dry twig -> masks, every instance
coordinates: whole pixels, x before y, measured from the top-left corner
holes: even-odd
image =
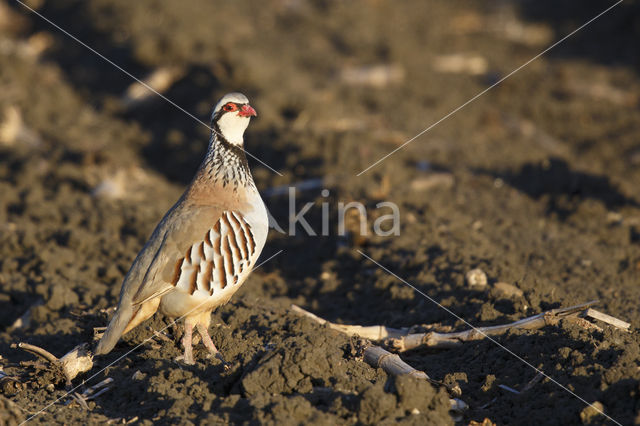
[[[312,313],[296,305],[291,305],[292,310],[309,318],[320,324],[326,324],[328,327],[351,336],[359,336],[371,340],[378,341],[387,338],[398,338],[407,335],[409,329],[397,329],[379,325],[373,326],[346,325],[333,323],[323,319]]]
[[[422,379],[428,380],[429,376],[422,371],[417,370],[406,363],[397,355],[393,354],[378,346],[368,346],[364,352],[364,361],[368,364],[375,368],[382,368],[387,373],[393,376],[408,375]]]
[[[59,362],[58,358],[46,350],[37,346],[26,343],[11,344],[11,348],[19,348],[41,357],[52,364],[58,364]]]
[[[65,403],[66,406],[75,401],[79,403],[81,407],[88,411],[90,408],[87,403],[88,400],[94,399],[99,396],[111,389],[108,385],[115,381],[111,378],[107,378],[96,384],[86,389],[81,393],[75,392],[71,394],[72,398]]]
[[[561,319],[574,316],[588,308],[598,301],[592,301],[586,303],[566,308],[553,309],[512,323],[494,326],[473,328],[462,332],[444,333],[431,332],[425,333],[410,334],[396,338],[389,338],[386,343],[391,347],[401,352],[420,347],[441,348],[448,348],[457,346],[465,342],[481,340],[489,336],[494,336],[502,334],[512,329],[528,329],[526,330],[538,329],[548,325],[556,325]]]
[[[598,311],[590,308],[586,310],[585,316],[593,318],[601,321],[611,325],[618,328],[628,331],[631,324],[604,313]]]
[[[515,394],[520,394],[521,392],[508,386],[503,384],[499,384],[498,387],[502,389],[512,393]]]
[[[525,393],[538,383],[544,378],[544,374],[542,372],[538,372],[524,387],[521,391],[521,393]]]
[[[401,352],[421,347],[440,348],[448,348],[457,346],[465,342],[481,340],[487,337],[503,334],[511,329],[538,329],[548,325],[555,325],[562,319],[569,318],[578,320],[577,315],[598,302],[591,301],[586,303],[566,308],[553,309],[515,322],[502,325],[474,328],[461,332],[443,333],[433,332],[408,334],[408,328],[397,329],[379,325],[372,326],[347,325],[331,323],[296,305],[292,305],[292,310],[310,318],[321,324],[325,324],[331,328],[349,335],[357,335],[364,338],[375,341],[385,340],[387,346]]]
[[[92,355],[88,349],[86,344],[82,344],[77,346],[69,352],[59,359],[57,357],[46,350],[37,346],[22,342],[20,343],[11,345],[12,348],[19,348],[36,355],[48,361],[53,366],[58,367],[63,371],[68,385],[79,374],[90,370],[93,366]]]

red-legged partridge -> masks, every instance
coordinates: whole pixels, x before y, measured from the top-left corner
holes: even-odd
[[[208,350],[215,356],[220,356],[207,331],[212,310],[228,301],[243,283],[255,265],[266,240],[268,229],[268,219],[266,209],[253,181],[243,149],[243,135],[251,117],[257,115],[242,93],[229,93],[219,101],[212,114],[212,134],[207,154],[193,180],[175,205],[167,212],[133,263],[123,282],[118,307],[95,351],[96,355],[111,352],[120,337],[153,315],[157,310],[170,317],[184,317],[184,362],[190,364],[194,362],[192,351],[192,331],[195,326]]]

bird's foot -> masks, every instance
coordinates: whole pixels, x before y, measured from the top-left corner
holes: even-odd
[[[195,361],[192,354],[188,355],[186,353],[175,358],[175,361],[185,363],[183,364],[190,365],[194,365],[195,363]]]
[[[184,335],[182,339],[182,344],[184,348],[184,354],[176,359],[176,360],[180,359],[184,364],[191,365],[195,364],[192,347],[192,330],[193,326],[189,323],[185,323],[185,331]]]
[[[199,333],[202,338],[202,342],[207,349],[209,353],[208,358],[217,358],[225,366],[225,370],[229,368],[229,365],[224,359],[214,344],[208,332],[207,328],[204,324],[200,323],[196,326]]]
[[[206,358],[211,360],[215,360],[221,363],[225,370],[225,371],[230,369],[232,365],[225,361],[223,357],[220,352],[212,353],[211,351],[206,357]]]

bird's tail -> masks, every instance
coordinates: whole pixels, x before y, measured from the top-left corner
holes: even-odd
[[[111,320],[103,336],[95,348],[94,354],[101,355],[109,353],[117,343],[133,316],[134,312],[134,307],[129,303],[125,304],[121,303]]]

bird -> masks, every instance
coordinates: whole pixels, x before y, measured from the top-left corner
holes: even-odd
[[[255,265],[265,244],[268,231],[268,217],[266,208],[253,180],[245,154],[243,138],[251,118],[258,115],[246,96],[236,91],[223,96],[215,106],[211,118],[211,135],[207,152],[194,177],[182,195],[157,225],[150,237],[135,259],[123,281],[116,311],[94,351],[94,355],[104,355],[111,351],[122,336],[159,311],[164,315],[173,318],[184,318],[184,332],[182,342],[185,354],[178,358],[186,364],[194,364],[192,337],[194,327],[201,336],[204,345],[211,355],[224,360],[212,340],[208,332],[212,311],[227,302],[246,280]]]

